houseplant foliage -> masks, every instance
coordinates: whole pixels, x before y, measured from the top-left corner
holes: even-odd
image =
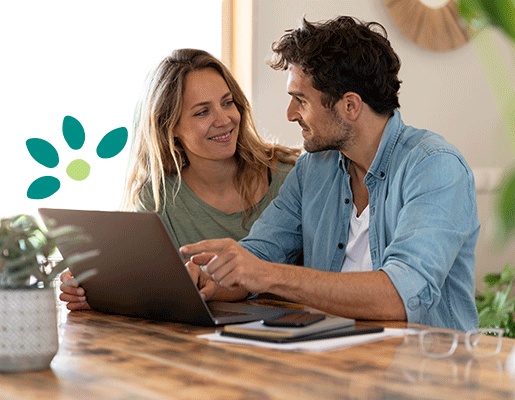
[[[511,294],[515,278],[515,268],[507,264],[499,274],[486,274],[483,279],[487,289],[476,296],[476,305],[478,309],[480,327],[500,327],[505,329],[505,334],[510,337],[515,337],[515,297]],[[458,10],[462,17],[475,29],[485,27],[490,25],[500,30],[509,41],[515,46],[515,0],[458,0]],[[511,170],[505,174],[500,186],[495,211],[499,221],[498,230],[500,242],[506,242],[515,232],[515,170]],[[503,96],[501,107],[506,126],[511,135],[512,143],[515,143],[515,91],[507,87]]]
[[[52,229],[54,225],[52,221],[45,221],[48,230],[41,227],[33,216],[21,214],[11,218],[1,219],[0,224],[0,289],[11,289],[28,288],[32,286],[43,288],[50,287],[52,280],[61,272],[75,263],[81,262],[97,254],[93,251],[82,254],[73,255],[54,266],[49,262],[50,255],[55,251],[56,247],[67,252],[72,251],[89,239],[76,228],[69,226],[56,229]]]
[[[58,248],[62,251],[73,253],[82,244],[90,239],[74,227],[62,227],[55,230],[52,221],[45,221],[48,229],[41,227],[32,215],[17,215],[13,217],[0,220],[0,371],[12,372],[43,369],[49,366],[58,349],[57,322],[54,288],[51,281],[62,271],[75,263],[81,262],[96,255],[97,251],[91,251],[71,256],[55,265],[48,258]]]
[[[458,11],[465,20],[475,28],[491,25],[500,30],[509,41],[515,46],[515,0],[458,0]],[[495,211],[499,219],[499,236],[504,242],[515,233],[515,170],[511,170],[505,175],[500,187],[499,195]],[[503,97],[502,111],[505,121],[505,123],[512,137],[512,143],[515,143],[515,92],[514,88],[506,88],[507,92],[512,89],[510,93],[505,93]]]
[[[487,288],[483,293],[476,296],[476,304],[479,315],[480,327],[497,327],[505,329],[505,336],[515,338],[515,323],[514,319],[515,305],[515,297],[511,293],[515,279],[515,268],[508,264],[503,269],[500,274],[486,274],[483,279]]]

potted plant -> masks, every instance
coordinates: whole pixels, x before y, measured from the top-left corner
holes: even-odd
[[[59,273],[75,263],[81,262],[96,255],[96,250],[73,255],[56,264],[49,261],[49,256],[58,248],[74,251],[79,245],[90,239],[74,227],[62,227],[54,230],[52,221],[44,221],[48,229],[41,226],[33,216],[23,214],[0,220],[0,372],[36,370],[48,368],[58,349],[56,296],[53,281]]]

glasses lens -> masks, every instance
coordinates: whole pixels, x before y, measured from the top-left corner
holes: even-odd
[[[490,356],[497,354],[500,352],[504,330],[500,329],[494,329],[484,328],[482,329],[475,329],[466,333],[466,343],[467,347],[474,355],[479,357]]]
[[[446,332],[434,331],[428,331],[426,332],[422,332],[420,336],[420,342],[423,353],[429,356],[434,357],[445,357],[451,355],[454,351],[457,344],[457,340],[455,334]]]

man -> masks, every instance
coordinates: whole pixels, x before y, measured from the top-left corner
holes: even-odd
[[[459,151],[435,133],[404,125],[398,110],[399,71],[400,61],[387,40],[384,28],[376,23],[362,23],[350,17],[340,17],[326,22],[310,23],[304,20],[301,27],[288,32],[272,46],[275,54],[270,66],[276,69],[289,69],[287,88],[291,98],[286,117],[301,126],[305,151],[288,176],[277,197],[253,226],[248,237],[238,243],[230,239],[208,240],[180,248],[184,255],[193,255],[189,267],[206,299],[223,299],[228,290],[237,291],[243,296],[248,293],[271,293],[311,306],[329,313],[357,319],[400,320],[462,330],[477,327],[478,318],[474,300],[475,276],[475,247],[479,232],[473,174]],[[302,251],[306,267],[290,265]],[[205,265],[205,274],[197,265]]]

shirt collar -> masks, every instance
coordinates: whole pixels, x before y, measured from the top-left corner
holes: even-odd
[[[393,152],[395,146],[405,126],[401,118],[400,112],[398,110],[394,110],[393,116],[388,121],[383,132],[380,144],[368,173],[380,179],[385,179],[390,158]],[[339,152],[339,165],[346,173],[350,161],[343,153]]]
[[[404,124],[401,118],[400,112],[398,110],[394,110],[394,114],[388,121],[383,132],[379,147],[368,173],[380,179],[386,179],[386,175],[388,171],[388,165],[395,146],[404,128]]]

